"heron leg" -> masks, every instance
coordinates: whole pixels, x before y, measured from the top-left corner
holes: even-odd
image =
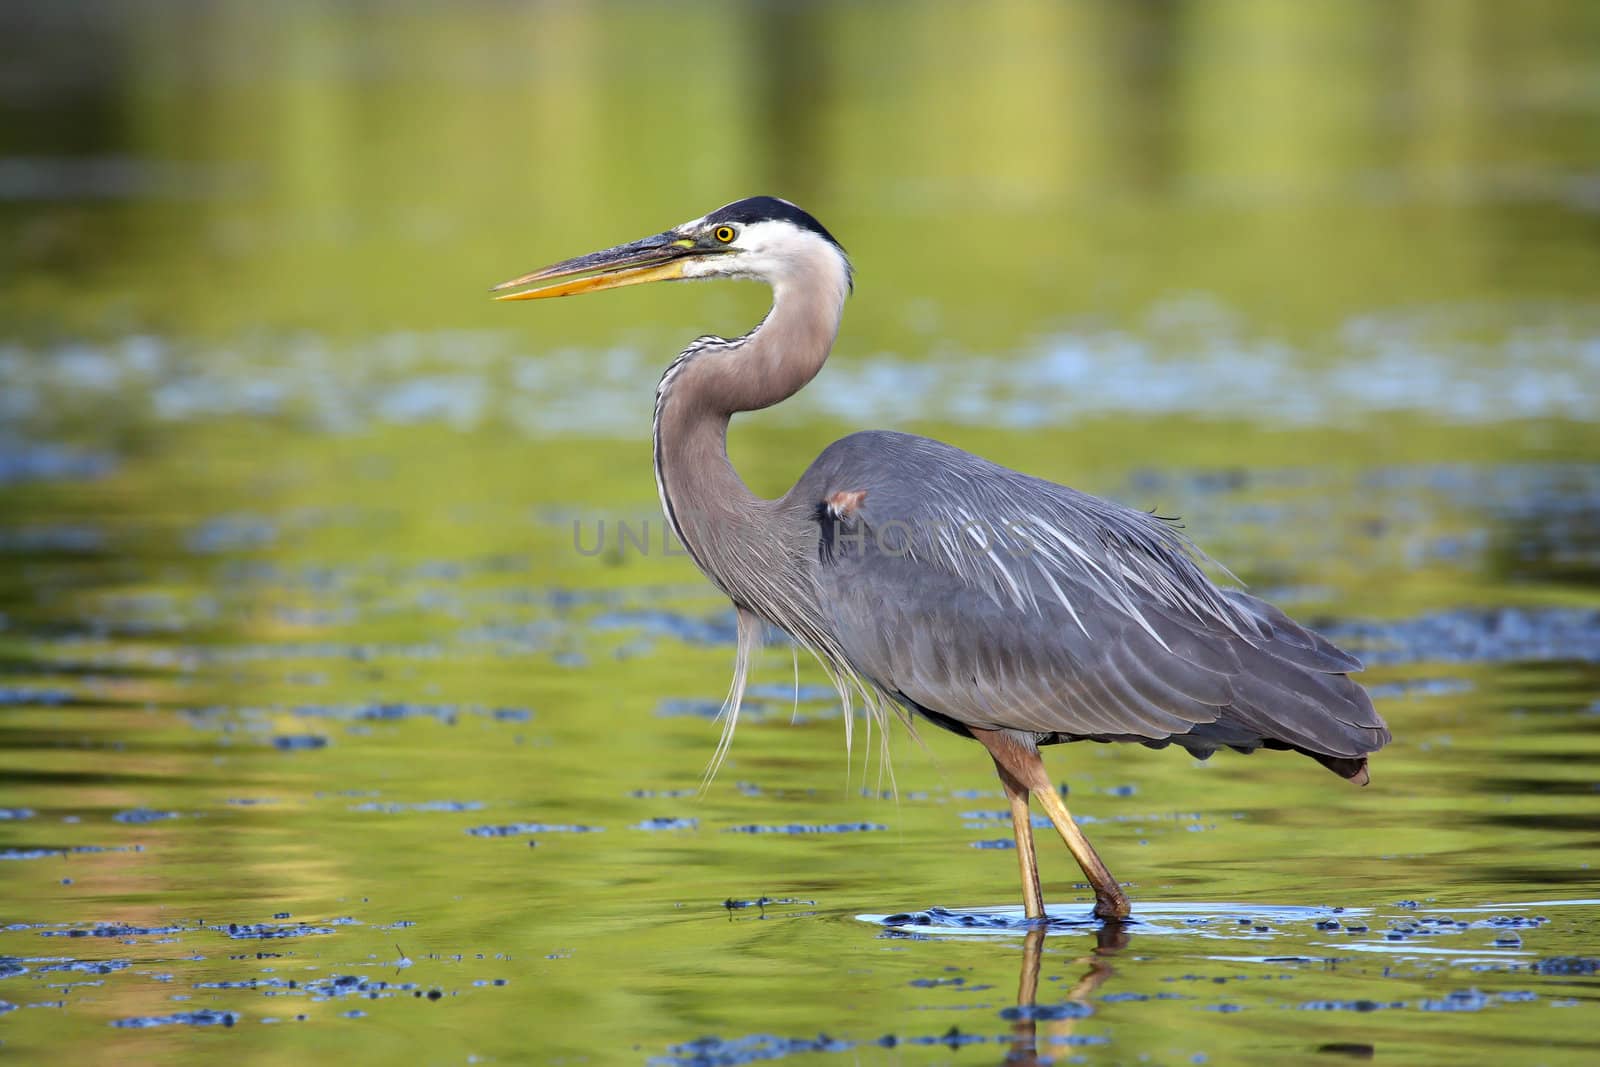
[[[1028,789],[1021,783],[996,759],[996,770],[1008,798],[1020,871],[1026,917],[1030,919],[1044,918],[1044,911],[1037,862],[1033,839]]]
[[[1094,849],[1072,818],[1057,792],[1031,739],[1010,732],[972,728],[972,735],[990,751],[1010,797],[1010,784],[1005,782],[1007,775],[1038,798],[1047,815],[1079,865],[1095,894],[1096,900],[1094,914],[1101,919],[1120,920],[1129,916],[1130,908],[1127,898]],[[1015,822],[1017,807],[1013,801],[1013,818]]]
[[[1046,780],[1042,787],[1035,786],[1034,791],[1038,796],[1042,806],[1083,871],[1096,895],[1095,916],[1109,920],[1120,920],[1128,917],[1130,910],[1129,901],[1088,840],[1071,817],[1070,813],[1051,783]],[[1036,755],[1041,775],[1045,777],[1042,763]]]

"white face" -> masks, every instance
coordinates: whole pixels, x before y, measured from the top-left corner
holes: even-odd
[[[709,223],[702,217],[677,228],[677,233],[727,251],[686,261],[683,267],[683,277],[691,279],[736,278],[763,281],[779,290],[792,282],[836,292],[841,300],[850,289],[850,268],[847,260],[835,245],[813,232],[783,221]]]

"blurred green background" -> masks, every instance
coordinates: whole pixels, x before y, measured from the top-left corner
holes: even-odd
[[[1019,941],[886,940],[856,914],[1012,902],[1014,856],[967,847],[1005,835],[987,759],[957,738],[894,739],[899,801],[879,799],[875,768],[845,767],[837,711],[803,662],[794,726],[790,650],[775,644],[724,776],[695,798],[731,656],[726,607],[681,555],[615,549],[618,520],[661,531],[646,442],[655,379],[690,337],[744,332],[767,307],[758,286],[662,286],[539,305],[495,305],[486,288],[541,264],[657,231],[745,195],[779,194],[814,212],[851,252],[858,282],[832,362],[803,396],[734,425],[734,458],[755,490],[776,495],[835,436],[871,425],[923,431],[1021,469],[1186,518],[1190,533],[1245,580],[1360,651],[1397,738],[1359,794],[1302,761],[1067,747],[1050,759],[1135,902],[1195,903],[1200,924],[1154,922],[1050,1050],[1103,1062],[1286,1062],[1326,1045],[1371,1046],[1398,1063],[1490,1054],[1509,1064],[1594,1053],[1595,1014],[1593,965],[1600,614],[1600,6],[1585,1],[806,3],[10,2],[0,9],[0,859],[0,1039],[27,1055],[146,1062],[197,1057],[736,1063],[766,1036],[835,1034],[858,1060],[947,1062],[961,1043],[871,1045],[962,1031],[1004,1054]],[[1329,934],[1289,911],[1238,930],[1229,904],[1372,908],[1367,935]],[[1460,912],[1444,949],[1417,949],[1399,900]],[[1046,980],[1077,983],[1091,942],[1074,932],[1049,939]],[[233,1027],[114,1028],[196,1009],[235,1012]],[[1082,909],[1065,855],[1046,854],[1047,901]],[[749,836],[738,827],[864,823],[882,831]],[[1183,1001],[1154,999],[1196,974],[1235,985]],[[342,973],[416,989],[283,987]],[[105,923],[132,924],[120,937],[43,941]],[[1279,1009],[1364,1003],[1396,1008],[1285,1016]],[[721,902],[764,895],[797,903],[726,912]],[[575,550],[604,523],[612,551]],[[1468,988],[1474,1009],[1431,1014]],[[462,831],[525,825],[506,839]]]
[[[242,331],[307,331],[344,340],[403,330],[517,330],[524,345],[615,340],[627,324],[672,336],[722,318],[736,329],[759,302],[711,290],[639,294],[607,308],[541,308],[537,322],[482,300],[486,285],[552,256],[656,229],[760,189],[807,205],[843,237],[861,271],[845,352],[923,354],[942,345],[1000,354],[1086,315],[1124,326],[1175,295],[1206,294],[1262,330],[1300,342],[1379,307],[1588,298],[1595,269],[1595,15],[1585,3],[1529,2],[1510,14],[1494,3],[869,4],[8,4],[4,131],[7,317],[22,336],[151,332],[176,339],[234,337]]]

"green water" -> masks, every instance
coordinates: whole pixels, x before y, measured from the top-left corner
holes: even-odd
[[[1573,3],[814,5],[10,4],[0,18],[0,1010],[0,1049],[20,1062],[746,1063],[1205,1062],[1575,1063],[1600,1051],[1600,234],[1600,8]],[[666,286],[543,305],[493,305],[485,288],[550,260],[650,233],[757,191],[785,195],[818,214],[853,254],[858,281],[834,360],[804,396],[735,425],[734,459],[757,491],[780,493],[826,442],[865,425],[924,431],[1013,466],[1172,515],[1244,581],[1357,650],[1396,738],[1358,791],[1303,759],[1067,745],[1047,759],[1141,920],[1121,940],[1095,932],[1066,851],[1040,836],[1052,933],[869,919],[936,908],[1015,913],[1016,870],[1002,799],[981,749],[931,729],[892,738],[893,775],[854,750],[817,671],[774,642],[724,771],[699,794],[732,659],[729,611],[683,556],[664,550],[646,439],[655,376],[691,336],[744,331],[765,309],[756,286]]]

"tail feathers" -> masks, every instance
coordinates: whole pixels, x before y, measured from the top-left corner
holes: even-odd
[[[1370,781],[1367,757],[1354,757],[1356,758],[1332,756],[1311,752],[1304,752],[1336,774],[1351,781],[1358,786],[1367,786]]]
[[[1228,736],[1214,729],[1207,730],[1208,736],[1197,736],[1207,727],[1201,727],[1191,734],[1172,739],[1197,759],[1207,760],[1221,745],[1248,755],[1260,748],[1284,751],[1294,751],[1313,759],[1337,775],[1363,787],[1370,783],[1370,775],[1367,757],[1331,755],[1273,738]],[[1152,747],[1158,747],[1168,743],[1164,740],[1155,743],[1144,742]]]

